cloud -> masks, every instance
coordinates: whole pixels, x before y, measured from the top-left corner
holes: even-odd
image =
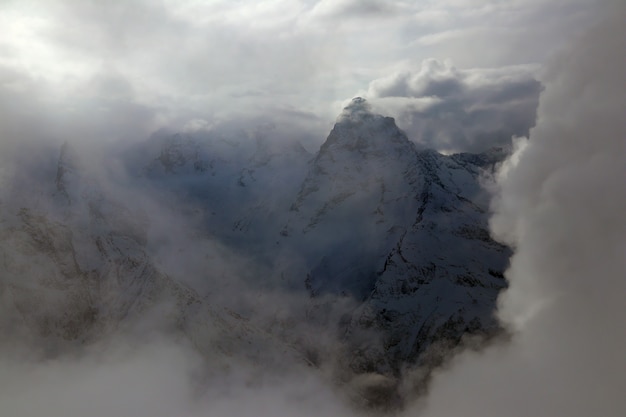
[[[367,94],[380,111],[394,115],[400,125],[414,141],[425,147],[447,152],[480,152],[494,146],[509,146],[512,136],[527,136],[530,128],[534,125],[541,85],[534,77],[530,68],[522,67],[465,70],[457,69],[449,63],[429,59],[424,61],[417,72],[398,72],[371,82]]]
[[[107,3],[30,0],[23,2],[3,2],[0,22],[6,35],[0,42],[0,67],[29,77],[39,84],[37,92],[50,99],[75,101],[108,93],[89,84],[91,79],[113,77],[124,80],[133,92],[119,105],[130,104],[158,115],[156,124],[185,124],[188,120],[263,115],[293,109],[314,113],[324,120],[325,131],[329,129],[344,100],[357,94],[372,81],[403,67],[414,68],[427,56],[443,61],[449,57],[462,68],[497,67],[540,62],[565,40],[588,22],[589,2],[578,0],[567,3],[550,1],[465,2],[346,1],[336,2],[296,0],[225,2],[170,1],[152,2],[141,0]]]
[[[208,10],[195,10],[193,2],[171,3],[135,1],[114,4],[84,3],[76,4],[61,1],[10,3],[0,6],[6,14],[2,24],[8,34],[0,58],[0,66],[36,80],[49,91],[38,89],[37,96],[44,94],[47,98],[78,102],[93,98],[106,100],[111,92],[91,84],[94,78],[122,78],[132,92],[120,106],[126,103],[148,108],[166,118],[164,125],[182,119],[226,115],[230,116],[267,114],[269,105],[277,110],[293,108],[296,103],[300,110],[313,109],[312,102],[301,89],[312,84],[329,66],[335,49],[329,42],[312,32],[299,29],[297,19],[300,8],[287,7],[290,2],[279,2],[284,7],[256,7],[249,3],[233,4],[207,4]],[[254,22],[273,22],[268,27],[258,26]],[[255,97],[243,93],[255,91]],[[292,99],[297,92],[301,99]]]
[[[606,1],[598,13],[605,19],[552,61],[545,76],[546,89],[541,98],[537,126],[532,129],[527,145],[521,148],[499,181],[501,189],[492,223],[494,233],[516,248],[506,275],[511,286],[501,297],[499,315],[515,332],[510,345],[497,345],[481,353],[466,353],[454,359],[451,366],[436,377],[421,416],[461,415],[466,416],[511,416],[542,415],[575,417],[592,415],[619,416],[626,412],[622,386],[626,386],[626,337],[623,331],[625,317],[626,269],[626,189],[623,184],[626,173],[626,129],[623,112],[626,107],[626,95],[621,87],[626,80],[626,64],[622,52],[626,48],[625,3]]]
[[[120,346],[107,350],[107,354],[93,349],[85,358],[67,356],[41,363],[23,361],[12,361],[5,357],[0,360],[2,367],[0,374],[2,413],[16,417],[37,415],[62,416],[100,416],[132,414],[138,416],[171,416],[188,410],[192,401],[189,376],[194,366],[198,366],[202,362],[196,353],[179,346],[158,342],[151,346],[143,346],[140,354],[126,347]]]
[[[398,14],[402,9],[400,2],[387,2],[379,0],[346,0],[336,1],[322,0],[315,5],[311,14],[322,17],[329,17],[334,19],[380,17],[391,17]]]
[[[40,197],[39,180],[54,178],[59,146],[65,140],[83,143],[92,170],[117,174],[105,185],[135,208],[146,209],[160,222],[155,234],[173,239],[173,249],[193,250],[185,240],[196,219],[180,219],[150,198],[150,190],[121,186],[113,180],[124,180],[123,168],[103,151],[113,141],[141,140],[160,127],[203,129],[223,124],[252,129],[273,120],[278,138],[313,137],[322,142],[344,100],[369,85],[379,105],[409,122],[420,117],[434,129],[449,129],[444,148],[480,149],[483,142],[499,142],[502,134],[525,133],[533,121],[538,88],[533,71],[518,65],[540,62],[594,16],[587,13],[595,2],[512,1],[486,4],[478,1],[418,2],[339,2],[287,1],[257,2],[133,1],[113,3],[52,1],[4,2],[0,7],[0,22],[5,35],[0,40],[0,182],[3,196]],[[618,179],[624,173],[608,171],[622,155],[614,142],[603,149],[616,109],[624,108],[623,103],[608,100],[620,91],[622,68],[613,62],[623,48],[593,48],[598,55],[588,60],[572,58],[554,69],[540,114],[539,126],[531,132],[531,142],[503,183],[502,197],[494,223],[500,235],[517,245],[520,251],[511,271],[512,287],[501,313],[510,323],[526,320],[513,348],[495,347],[485,355],[463,356],[451,372],[459,377],[440,375],[429,403],[433,410],[467,403],[497,411],[541,396],[540,388],[562,401],[560,386],[578,395],[580,387],[561,382],[597,380],[604,393],[585,385],[586,392],[611,405],[624,373],[599,372],[604,368],[617,369],[624,363],[606,361],[624,350],[619,331],[608,333],[598,323],[617,329],[623,324],[618,296],[624,292],[618,280],[598,288],[582,278],[600,275],[602,280],[623,276],[619,237],[624,235],[614,209],[624,213]],[[31,362],[4,356],[0,359],[0,400],[3,412],[12,415],[94,415],[105,414],[162,415],[351,415],[327,381],[334,377],[299,368],[289,375],[263,375],[263,383],[248,377],[259,373],[254,367],[243,367],[230,376],[198,384],[196,371],[202,359],[191,348],[169,342],[146,344],[125,341],[132,345],[125,352],[102,355],[97,346],[53,361]],[[209,247],[225,272],[237,274],[248,265],[223,247]],[[301,313],[301,300],[274,293],[264,299],[272,307],[283,305]],[[201,275],[204,246],[197,249],[182,272]],[[316,329],[302,328],[312,342],[333,345],[335,338]],[[173,271],[179,266],[175,250],[162,262]],[[561,270],[565,253],[576,252],[576,263]],[[552,334],[559,334],[558,357],[544,353],[553,351]],[[545,270],[559,279],[525,280],[526,275],[541,277]],[[573,296],[565,290],[563,301],[552,298],[571,283]],[[444,63],[449,56],[462,68],[495,68],[463,70]],[[514,384],[503,374],[509,371],[524,381]],[[484,392],[475,392],[477,374],[485,384]],[[540,296],[546,299],[542,307],[526,301]],[[501,402],[482,404],[475,398],[497,399],[499,393]],[[571,129],[559,130],[550,120],[560,120]],[[581,328],[569,326],[563,315],[573,317]],[[554,383],[546,388],[532,372]],[[545,228],[556,240],[536,236]],[[607,188],[614,191],[609,201],[601,191]],[[278,314],[263,310],[261,320]],[[582,179],[569,173],[584,169]],[[247,302],[257,294],[239,295]],[[605,360],[588,361],[592,353]],[[603,42],[624,40],[603,36]],[[417,73],[397,68],[422,68]],[[420,65],[427,55],[437,58]],[[0,200],[0,209],[7,210],[6,201]],[[585,341],[605,340],[596,346]],[[511,384],[519,391],[505,391]],[[530,394],[519,397],[522,388]]]
[[[558,50],[568,43],[570,38],[582,32],[593,23],[595,4],[587,0],[559,0],[555,1],[533,0],[481,1],[477,0],[451,0],[432,2],[416,2],[416,12],[413,16],[413,24],[406,26],[404,34],[409,41],[405,50],[407,56],[420,60],[427,56],[442,60],[452,57],[456,65],[467,68],[482,67],[495,67],[544,62]],[[434,16],[434,20],[424,18]]]
[[[229,416],[253,416],[270,417],[278,415],[306,416],[351,416],[356,415],[320,376],[310,370],[297,368],[290,373],[266,375],[235,364],[229,369],[219,369],[212,358],[201,357],[191,346],[159,339],[138,344],[119,341],[90,347],[81,355],[67,355],[41,362],[25,360],[16,361],[6,356],[0,357],[0,398],[3,414],[18,417],[41,415],[53,417],[68,417],[126,415],[141,417],[197,417],[210,415]]]

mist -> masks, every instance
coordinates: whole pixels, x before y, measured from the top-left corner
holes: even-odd
[[[626,9],[620,2],[508,2],[481,6],[472,1],[442,2],[442,7],[418,2],[284,1],[259,4],[133,2],[117,7],[34,1],[0,6],[10,38],[0,41],[0,240],[3,275],[0,279],[0,411],[8,416],[277,416],[518,416],[620,416],[626,412],[622,391],[626,383],[625,289],[626,263],[626,163],[624,25]],[[236,158],[251,160],[259,143],[273,152],[298,141],[304,150],[288,157],[282,188],[297,187],[308,171],[295,169],[295,160],[311,161],[348,99],[358,94],[366,96],[379,113],[394,116],[415,145],[447,153],[484,151],[495,146],[515,149],[494,174],[491,233],[514,250],[506,277],[509,287],[499,296],[497,316],[508,336],[446,351],[442,366],[433,371],[407,362],[396,382],[376,373],[356,375],[345,365],[354,353],[345,342],[345,318],[359,307],[352,297],[328,295],[311,300],[297,273],[306,267],[294,248],[284,245],[275,264],[263,261],[262,243],[251,242],[245,251],[231,243],[230,225],[214,220],[210,212],[222,202],[182,197],[180,184],[156,185],[150,180],[162,172],[145,170],[154,160],[141,146],[180,131],[183,137],[231,147]],[[368,391],[378,396],[403,395],[394,408],[372,407]],[[352,336],[379,345],[375,332]],[[143,286],[124,280],[125,273],[141,277]],[[145,303],[130,302],[128,293],[145,295]],[[412,383],[427,380],[428,388],[413,389]],[[102,276],[95,293],[81,282],[92,284]],[[270,201],[264,188],[255,201]],[[245,183],[236,173],[228,181]],[[236,201],[223,212],[239,210]],[[490,47],[466,48],[469,42]]]
[[[195,349],[180,342],[155,338],[142,344],[130,344],[122,340],[108,341],[106,345],[92,346],[80,355],[35,362],[3,356],[1,360],[2,412],[14,416],[42,415],[57,416],[108,416],[113,415],[162,416],[245,415],[273,416],[282,414],[302,416],[356,415],[316,373],[295,368],[288,372],[253,376],[249,369],[234,367],[228,370],[215,371],[215,365],[200,356]]]

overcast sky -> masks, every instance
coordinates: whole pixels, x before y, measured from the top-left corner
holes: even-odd
[[[4,132],[11,132],[9,121],[25,117],[33,125],[49,124],[43,131],[49,136],[75,135],[103,140],[144,136],[162,126],[209,125],[240,117],[271,119],[286,129],[302,129],[323,141],[345,102],[358,94],[378,102],[377,110],[394,116],[413,140],[444,151],[480,150],[502,141],[501,136],[524,135],[534,119],[538,88],[532,81],[547,58],[593,22],[593,0],[321,0],[235,0],[129,0],[108,2],[60,0],[3,0],[0,4],[0,106]]]

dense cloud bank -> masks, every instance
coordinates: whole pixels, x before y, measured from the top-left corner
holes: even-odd
[[[626,386],[625,336],[626,242],[626,191],[623,181],[626,176],[626,127],[624,123],[626,62],[622,52],[626,47],[626,31],[623,24],[626,8],[620,1],[603,11],[606,19],[553,60],[546,75],[546,89],[541,98],[537,125],[501,174],[499,196],[494,205],[493,231],[516,248],[507,276],[511,287],[501,298],[500,317],[516,331],[510,345],[496,346],[481,353],[469,353],[456,358],[450,368],[437,377],[428,398],[426,415],[500,416],[545,415],[558,416],[623,415],[626,410],[622,387]]]

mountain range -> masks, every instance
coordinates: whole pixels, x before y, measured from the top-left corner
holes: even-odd
[[[327,139],[314,155],[296,141],[274,140],[270,136],[237,130],[182,132],[158,131],[146,140],[97,155],[83,151],[80,144],[67,143],[57,152],[47,175],[37,176],[36,192],[14,187],[12,194],[29,194],[29,198],[8,198],[0,202],[0,329],[14,338],[24,337],[42,348],[42,354],[54,355],[70,346],[86,345],[116,334],[166,332],[188,340],[200,352],[223,366],[244,361],[260,368],[280,367],[288,363],[317,368],[332,367],[340,384],[373,374],[379,379],[359,387],[364,401],[377,401],[371,384],[381,387],[387,398],[398,389],[396,382],[406,369],[436,367],[462,340],[485,340],[502,332],[494,314],[498,295],[507,285],[503,275],[512,251],[489,236],[488,225],[490,195],[484,184],[507,153],[502,149],[492,149],[480,154],[442,154],[416,146],[397,126],[394,119],[373,113],[365,99],[355,98],[341,113]]]

